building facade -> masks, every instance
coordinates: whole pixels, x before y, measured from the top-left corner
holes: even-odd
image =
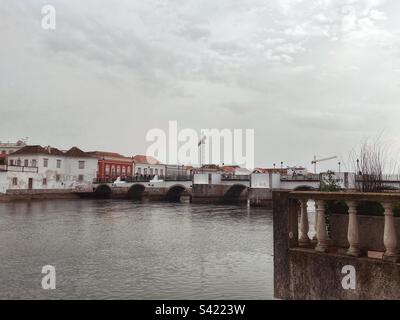
[[[151,156],[141,155],[137,155],[132,158],[133,159],[134,171],[134,175],[137,177],[155,176],[164,177],[165,175],[165,165],[160,163],[158,160]]]
[[[133,173],[133,158],[126,157],[117,153],[98,151],[87,152],[88,154],[96,158],[98,162],[97,165],[97,170],[96,177],[99,181],[116,180],[119,176],[122,180],[127,177],[131,177]]]
[[[13,153],[8,156],[8,163],[5,169],[7,182],[6,180],[7,189],[12,190],[51,189],[75,189],[79,188],[83,189],[90,188],[93,181],[96,176],[97,164],[97,159],[75,147],[72,148],[67,151],[62,151],[56,148],[50,147],[43,147],[37,145],[33,146],[26,146]]]

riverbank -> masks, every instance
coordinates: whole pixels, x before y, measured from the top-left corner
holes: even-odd
[[[79,195],[75,193],[73,189],[65,189],[61,190],[8,190],[6,194],[0,194],[0,203],[5,202],[23,201],[38,200],[48,200],[71,199],[80,199]]]

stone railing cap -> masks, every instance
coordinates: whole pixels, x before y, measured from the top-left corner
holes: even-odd
[[[351,192],[331,192],[309,191],[291,191],[288,195],[292,198],[299,199],[322,200],[335,200],[372,201],[379,201],[400,202],[400,193],[395,192],[391,193],[385,192],[387,193]]]

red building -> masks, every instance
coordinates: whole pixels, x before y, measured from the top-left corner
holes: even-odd
[[[98,160],[97,179],[101,179],[108,180],[106,179],[114,180],[119,177],[122,179],[132,176],[133,168],[133,159],[116,153],[99,151],[93,151],[87,153],[97,158]]]

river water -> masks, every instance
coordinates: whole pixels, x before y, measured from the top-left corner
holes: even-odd
[[[273,258],[272,211],[236,206],[201,205],[185,203],[143,203],[113,200],[56,200],[50,201],[0,203],[0,299],[273,299]],[[42,268],[46,265],[53,265],[56,269],[56,290],[42,290]]]

